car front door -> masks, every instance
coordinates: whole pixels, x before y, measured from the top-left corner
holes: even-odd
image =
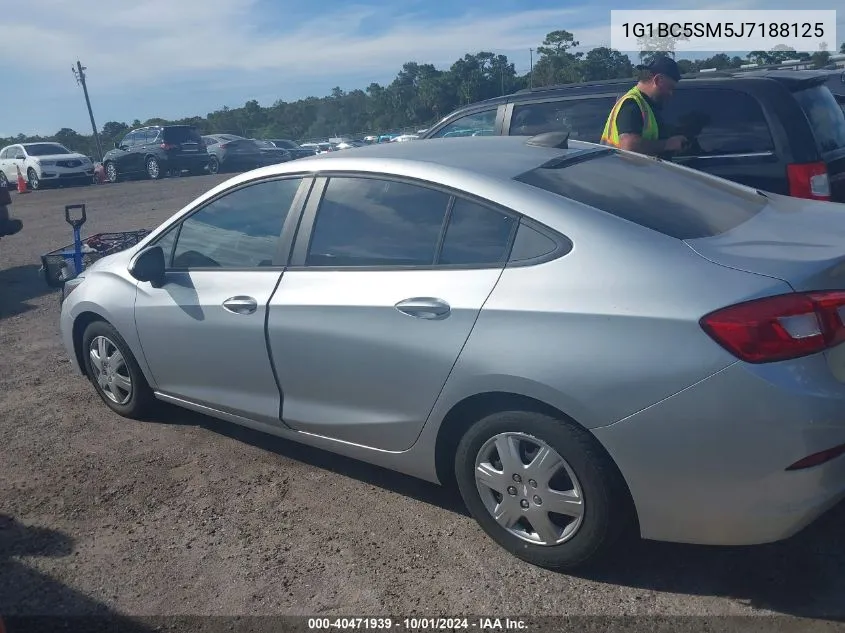
[[[7,159],[9,166],[6,172],[10,182],[16,182],[17,180],[19,169],[25,180],[28,180],[25,154],[23,146],[19,145],[10,147]]]
[[[121,141],[118,148],[118,153],[114,160],[119,173],[122,174],[132,174],[138,170],[133,163],[133,151],[138,134],[138,132],[129,132]]]
[[[222,193],[180,221],[157,242],[165,251],[167,267],[166,283],[157,289],[147,282],[139,282],[135,310],[137,329],[144,355],[160,393],[170,398],[205,406],[272,424],[279,424],[280,394],[269,359],[265,335],[265,320],[267,304],[282,274],[287,253],[282,245],[282,230],[292,231],[296,219],[291,211],[299,189],[309,184],[301,178],[279,178],[248,183]]]
[[[4,148],[0,153],[0,170],[8,183],[13,183],[15,181],[11,174],[11,161],[8,159],[11,152],[11,148]]]
[[[282,416],[285,424],[297,430],[385,450],[405,450],[415,442],[468,337],[482,307],[501,274],[515,221],[511,215],[421,184],[371,176],[335,176],[317,179],[305,211],[290,264],[268,306],[268,336],[274,364],[284,393]]]

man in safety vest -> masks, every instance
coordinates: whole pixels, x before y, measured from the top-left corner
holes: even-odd
[[[623,149],[653,156],[680,151],[689,141],[683,136],[672,136],[667,138],[666,131],[661,119],[661,107],[672,96],[675,85],[682,79],[676,61],[663,56],[655,58],[650,64],[637,66],[640,73],[638,83],[618,100],[611,111],[602,135],[601,143]]]

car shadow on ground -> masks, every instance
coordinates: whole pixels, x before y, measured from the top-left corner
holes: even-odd
[[[33,309],[27,302],[56,291],[47,285],[40,273],[40,265],[24,265],[0,270],[0,320],[21,314]]]
[[[845,502],[833,509],[808,528],[788,540],[768,545],[735,548],[676,544],[637,540],[627,542],[612,559],[588,569],[570,572],[566,575],[593,581],[659,592],[728,598],[743,602],[753,607],[791,616],[845,621],[845,542],[841,537],[845,516]],[[165,404],[155,421],[167,424],[194,425],[297,461],[353,478],[465,516],[469,514],[457,492],[384,469]],[[479,528],[479,538],[485,538]]]
[[[307,464],[370,484],[464,516],[470,516],[458,493],[434,484],[366,463],[244,427],[163,403],[154,421],[159,423],[198,426],[219,434],[296,461]]]
[[[641,541],[590,571],[579,572],[577,576],[590,580],[661,592],[726,597],[741,601],[756,608],[793,616],[840,621],[845,621],[845,543],[841,537],[845,522],[845,503],[841,503],[804,530],[787,540],[765,545],[742,547],[699,546]]]
[[[25,525],[8,515],[0,514],[0,613],[0,629],[7,633],[71,631],[118,631],[130,633],[152,633],[153,629],[132,621],[96,601],[29,566],[19,557],[38,557],[73,558],[73,540],[64,533],[50,529]]]

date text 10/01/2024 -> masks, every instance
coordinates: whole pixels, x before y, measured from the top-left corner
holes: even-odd
[[[745,38],[759,37],[780,38],[824,38],[824,23],[773,22],[705,23],[678,22],[672,23],[661,22],[655,23],[626,23],[621,24],[625,37],[647,38]]]
[[[503,618],[479,618],[475,619],[459,618],[412,617],[399,619],[385,618],[308,618],[308,630],[387,630],[395,628],[400,628],[410,630],[477,630],[482,631],[491,630],[524,630],[528,627],[525,622],[519,619]]]

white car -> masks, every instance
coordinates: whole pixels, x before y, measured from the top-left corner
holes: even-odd
[[[12,187],[17,181],[19,169],[31,189],[35,190],[50,182],[59,182],[71,184],[81,183],[92,184],[95,166],[90,158],[82,154],[73,152],[61,144],[53,142],[34,142],[7,146],[0,150],[0,182],[7,183]]]

